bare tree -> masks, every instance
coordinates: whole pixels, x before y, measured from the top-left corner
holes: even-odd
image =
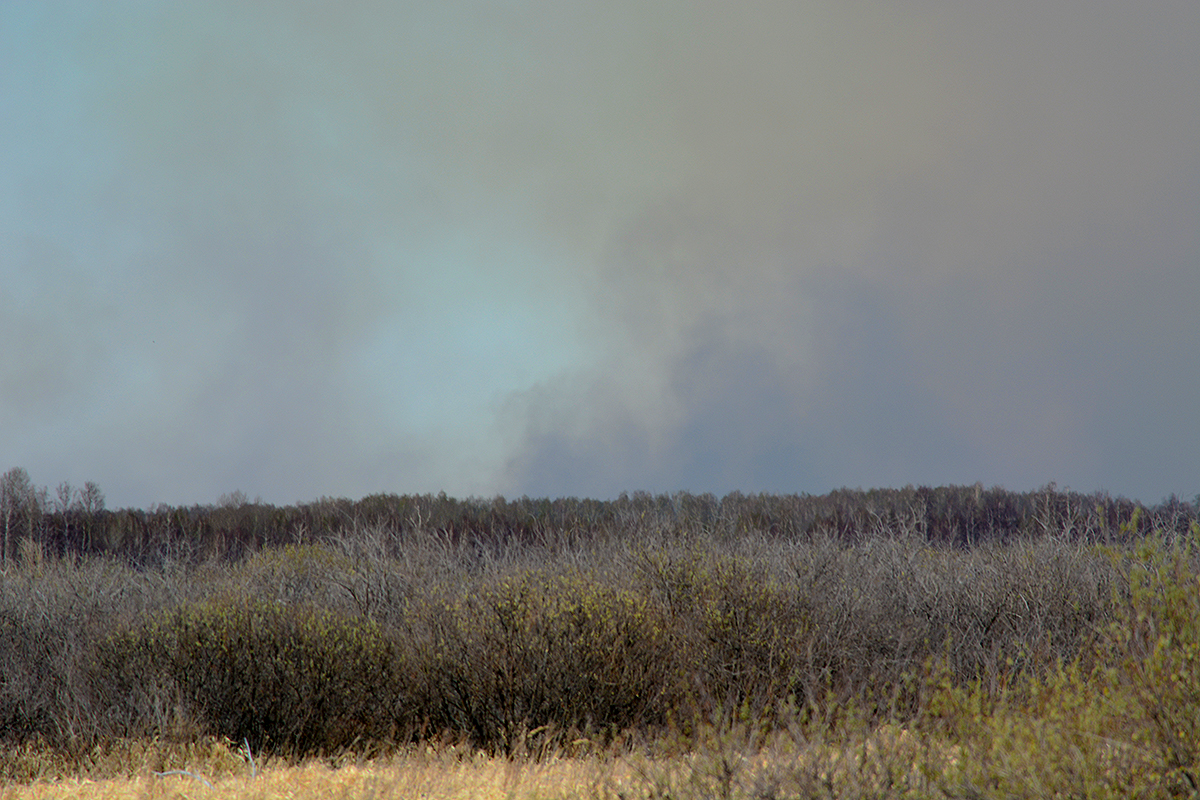
[[[6,570],[9,563],[12,539],[24,521],[28,529],[32,527],[32,517],[37,508],[38,494],[35,490],[25,469],[20,467],[15,467],[0,476],[0,517],[2,517],[3,531],[2,551],[0,551],[0,562]]]
[[[69,511],[74,507],[77,493],[66,480],[57,485],[57,510],[61,513],[65,513]]]
[[[221,494],[218,499],[217,504],[217,508],[241,508],[249,503],[248,497],[244,491],[240,490]]]
[[[97,483],[88,480],[79,494],[79,502],[84,515],[83,524],[84,524],[83,553],[90,553],[92,546],[93,531],[97,523],[96,516],[105,509],[105,497]]]
[[[83,511],[88,514],[94,514],[104,510],[105,506],[105,497],[99,486],[94,481],[86,481],[83,489],[80,493],[80,501]]]
[[[63,481],[58,484],[56,492],[57,496],[57,508],[63,519],[63,542],[70,543],[70,525],[72,512],[78,508],[78,493],[67,481]]]

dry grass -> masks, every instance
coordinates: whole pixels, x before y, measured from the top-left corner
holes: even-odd
[[[451,800],[531,799],[535,798],[796,797],[844,791],[855,797],[870,789],[887,791],[901,783],[913,790],[931,787],[928,775],[936,765],[952,766],[955,760],[949,747],[931,747],[904,730],[885,729],[839,747],[817,742],[801,743],[781,734],[751,750],[714,742],[715,750],[655,756],[611,753],[577,758],[507,759],[451,748],[421,751],[365,763],[334,766],[325,761],[273,766],[252,777],[248,766],[238,774],[209,776],[200,771],[151,772],[130,778],[98,780],[76,778],[0,787],[0,800],[129,800],[133,798],[234,798],[244,800],[275,798],[344,798]]]
[[[458,757],[440,755],[417,755],[337,767],[315,761],[297,766],[270,767],[257,776],[231,775],[209,779],[197,775],[151,775],[101,781],[73,779],[0,788],[1,800],[42,800],[48,798],[67,800],[129,800],[133,798],[191,798],[214,797],[254,800],[272,798],[424,798],[428,800],[486,800],[496,798],[594,797],[621,775],[622,767],[598,758],[552,760],[538,762],[479,756]]]

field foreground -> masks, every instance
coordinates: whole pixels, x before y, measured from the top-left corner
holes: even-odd
[[[333,768],[318,761],[299,766],[269,768],[253,778],[248,775],[230,775],[209,779],[196,775],[149,775],[127,779],[95,781],[78,779],[13,787],[0,791],[4,800],[32,800],[36,798],[93,799],[222,797],[227,798],[411,798],[481,798],[587,796],[603,778],[599,761],[560,761],[542,764],[523,764],[501,759],[479,758],[453,764],[427,759],[410,759]]]
[[[231,749],[207,752],[208,769],[147,771],[141,776],[98,780],[71,778],[0,788],[1,800],[171,798],[221,797],[248,800],[263,798],[422,798],[428,800],[463,798],[642,798],[691,797],[763,798],[829,796],[932,796],[939,784],[944,791],[958,762],[959,749],[948,745],[933,748],[905,731],[884,728],[839,748],[815,741],[799,748],[794,740],[782,735],[753,746],[739,737],[711,740],[703,749],[653,757],[643,753],[605,754],[581,757],[493,757],[480,752],[430,748],[396,757],[339,765],[324,760],[254,769]]]

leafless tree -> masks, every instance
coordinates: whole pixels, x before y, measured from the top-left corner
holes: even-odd
[[[57,497],[57,508],[63,519],[63,541],[70,542],[71,514],[79,509],[78,492],[67,481],[63,481],[58,484],[56,491]]]
[[[105,506],[105,497],[99,486],[94,481],[86,481],[83,489],[80,493],[80,501],[83,511],[88,514],[94,514],[104,510]]]
[[[3,526],[3,540],[0,561],[6,570],[8,566],[13,539],[24,522],[26,528],[31,530],[34,516],[38,510],[39,493],[35,490],[25,469],[20,467],[15,467],[0,476],[0,514]]]

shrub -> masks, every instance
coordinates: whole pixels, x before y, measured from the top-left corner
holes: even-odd
[[[193,729],[239,742],[247,738],[256,749],[298,754],[338,751],[361,739],[391,738],[404,686],[389,638],[375,624],[309,607],[240,599],[220,598],[181,606],[146,618],[102,642],[94,658],[94,682],[111,708],[125,710],[125,735],[195,734]]]
[[[699,551],[645,550],[637,555],[637,589],[658,607],[671,633],[678,672],[692,692],[690,707],[672,709],[676,714],[698,711],[708,714],[749,704],[758,712],[773,708],[781,698],[805,692],[805,677],[810,661],[814,631],[810,602],[804,587],[782,580],[777,571],[740,554],[703,553]]]
[[[10,746],[35,739],[62,749],[86,749],[107,733],[107,712],[90,703],[81,667],[94,643],[105,635],[112,621],[136,603],[144,587],[137,574],[110,559],[92,559],[80,564],[56,558],[30,560],[0,575],[0,742]]]
[[[1200,524],[1192,523],[1191,536],[1169,546],[1161,538],[1151,537],[1139,544],[1132,561],[1122,558],[1128,579],[1129,595],[1103,637],[1101,657],[1109,665],[1104,686],[1119,706],[1113,710],[1128,714],[1136,730],[1132,743],[1152,754],[1166,784],[1173,793],[1200,794],[1200,578],[1196,562],[1200,540]]]
[[[1109,551],[1123,578],[1115,595],[1114,619],[1096,629],[1093,643],[1080,655],[1041,677],[1031,674],[1000,695],[989,695],[978,682],[959,686],[943,677],[931,709],[950,724],[955,738],[972,754],[942,776],[942,790],[949,796],[1072,796],[1106,798],[1195,796],[1200,792],[1200,580],[1194,541],[1171,541],[1169,537],[1151,536],[1131,551]],[[1192,540],[1200,540],[1200,526],[1193,525]]]
[[[522,745],[526,731],[546,726],[604,732],[661,721],[676,692],[674,657],[665,620],[637,593],[604,585],[584,575],[532,572],[516,574],[476,593],[465,594],[453,601],[427,605],[416,613],[427,619],[430,651],[424,676],[439,727],[467,732],[478,745],[510,752]]]

